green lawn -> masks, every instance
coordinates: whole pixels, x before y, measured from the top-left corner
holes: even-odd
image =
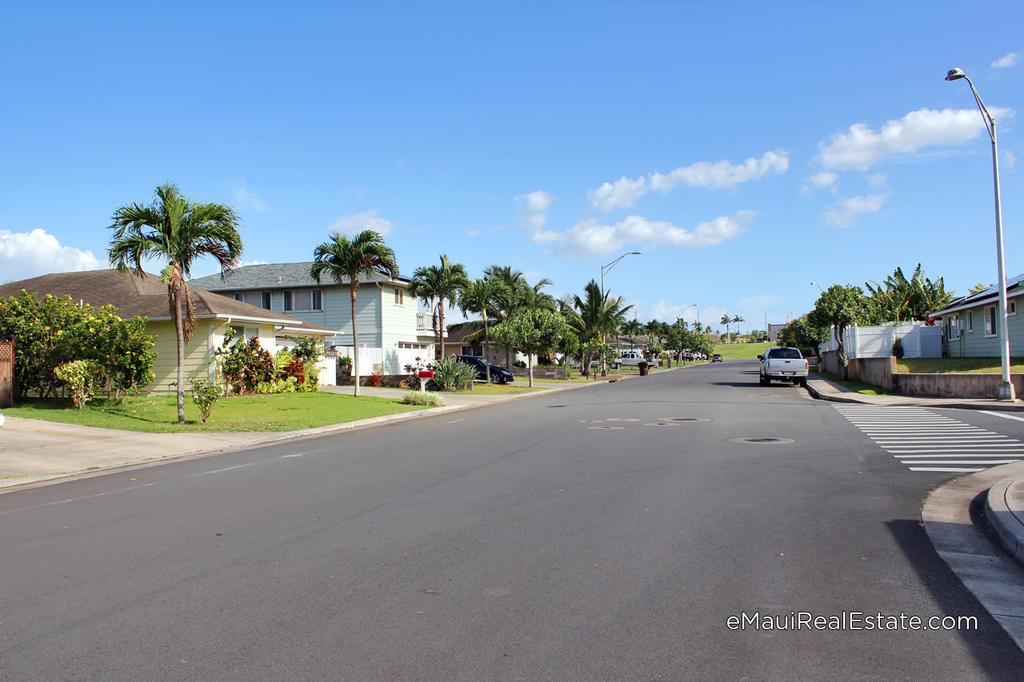
[[[715,344],[713,353],[721,354],[723,360],[756,360],[757,356],[764,353],[765,350],[774,346],[772,342],[766,342],[762,343],[743,343]]]
[[[821,371],[816,372],[820,377],[845,387],[860,394],[867,395],[889,395],[889,392],[879,387],[854,381],[844,380],[832,373]]]
[[[329,393],[294,393],[263,396],[225,397],[217,403],[207,424],[199,424],[198,412],[190,400],[186,400],[186,424],[180,427],[176,421],[176,404],[174,396],[144,397],[131,397],[118,404],[101,400],[91,402],[82,410],[76,410],[65,400],[32,400],[4,410],[6,416],[28,418],[106,428],[148,432],[288,431],[327,425],[390,414],[424,409],[419,406],[404,405],[395,399],[365,396],[359,397]]]
[[[997,357],[992,358],[926,358],[904,359],[897,362],[896,373],[958,373],[981,374],[999,374],[1001,370],[1001,360]],[[1024,364],[1011,364],[1011,373],[1024,373]]]

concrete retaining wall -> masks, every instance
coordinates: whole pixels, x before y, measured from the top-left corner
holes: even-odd
[[[534,379],[566,379],[566,372],[565,368],[547,367],[534,367]],[[512,371],[515,377],[528,377],[528,368],[513,367]]]
[[[905,395],[928,397],[976,398],[996,398],[1001,379],[1000,374],[960,374],[946,373],[944,374],[897,374],[893,375],[896,392]],[[1024,375],[1011,375],[1011,379],[1017,395],[1024,395]]]
[[[821,360],[820,365],[822,370],[833,374],[837,376],[842,376],[842,373],[839,361],[838,351],[823,351],[821,354]]]
[[[849,380],[877,386],[889,391],[894,391],[894,379],[896,364],[896,358],[892,356],[874,358],[861,358],[849,360],[848,375]]]

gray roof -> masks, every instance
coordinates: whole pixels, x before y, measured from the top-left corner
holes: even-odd
[[[190,284],[212,291],[227,291],[305,287],[331,286],[339,284],[325,279],[321,285],[309,274],[313,262],[299,262],[297,263],[264,264],[248,265],[237,268],[224,275],[218,274],[191,280]],[[364,275],[359,279],[364,282],[385,282],[396,281],[400,283],[408,283],[407,279],[399,277],[393,281],[379,275],[368,277]],[[342,282],[347,285],[349,279],[345,278]]]

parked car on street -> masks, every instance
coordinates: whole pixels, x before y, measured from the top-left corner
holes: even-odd
[[[712,363],[717,362],[723,362],[723,357],[719,354],[716,353],[711,356],[711,361]]]
[[[757,357],[760,362],[759,376],[761,385],[769,385],[772,380],[782,380],[806,386],[809,367],[808,361],[804,359],[799,349],[786,347],[768,349],[764,354]]]
[[[487,381],[487,373],[488,364],[490,367],[490,378],[492,383],[505,384],[510,382],[514,382],[515,376],[510,370],[493,364],[481,357],[460,355],[456,357],[459,361],[474,367],[477,371],[477,381]]]

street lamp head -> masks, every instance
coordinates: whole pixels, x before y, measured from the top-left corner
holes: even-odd
[[[642,253],[638,251],[634,251],[629,253],[632,255],[642,255]]]
[[[960,68],[954,68],[949,70],[945,79],[947,81],[952,81],[964,78],[966,77],[966,73]]]

